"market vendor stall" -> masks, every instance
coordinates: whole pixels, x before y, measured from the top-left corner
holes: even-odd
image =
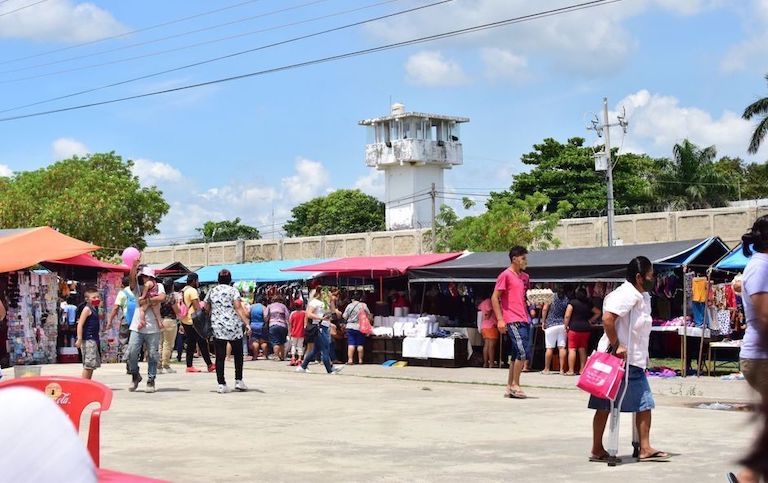
[[[528,266],[526,270],[532,284],[572,283],[585,286],[594,302],[600,306],[603,297],[624,280],[624,272],[628,261],[637,256],[646,256],[652,261],[660,278],[654,291],[655,313],[659,324],[672,320],[685,311],[687,303],[682,284],[684,267],[686,272],[704,274],[708,266],[728,252],[728,248],[719,237],[711,237],[706,239],[641,245],[538,251],[528,253]],[[409,284],[422,284],[423,294],[432,291],[443,293],[457,292],[474,294],[482,287],[491,288],[499,274],[509,266],[508,252],[486,252],[482,253],[468,253],[454,260],[409,270]],[[687,341],[686,329],[683,329],[681,347]],[[541,356],[541,350],[534,349],[534,356]],[[678,329],[667,332],[676,337]],[[682,318],[681,323],[683,328],[687,319]],[[537,340],[543,340],[539,333]]]

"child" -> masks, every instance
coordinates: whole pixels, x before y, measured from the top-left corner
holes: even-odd
[[[98,311],[101,301],[98,291],[94,288],[90,287],[84,293],[86,304],[83,308],[77,323],[77,332],[76,347],[82,351],[82,358],[83,364],[82,377],[88,379],[92,378],[93,370],[100,367],[100,344],[99,335],[101,327]]]
[[[306,313],[303,309],[303,300],[299,298],[294,301],[293,305],[295,309],[289,316],[289,331],[291,343],[291,357],[290,366],[298,366],[303,362],[304,350],[305,320]]]
[[[157,323],[160,324],[163,319],[160,312],[160,304],[151,300],[155,296],[159,295],[158,283],[155,277],[154,270],[150,267],[144,266],[141,271],[141,275],[144,276],[144,282],[142,286],[142,292],[139,301],[139,312],[140,320],[139,327],[140,329],[146,326],[146,311],[151,310]]]

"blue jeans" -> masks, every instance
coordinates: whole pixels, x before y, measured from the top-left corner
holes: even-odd
[[[134,375],[139,375],[139,370],[138,361],[139,355],[142,345],[146,342],[149,350],[148,359],[148,377],[153,378],[156,376],[159,359],[159,343],[161,336],[161,332],[146,334],[141,333],[137,331],[131,331],[128,346],[128,366],[129,372]]]
[[[320,352],[322,361],[327,372],[331,373],[333,369],[330,356],[330,331],[329,327],[320,326],[318,336],[312,349],[305,357],[301,368],[306,369],[310,361],[313,361],[318,351]]]

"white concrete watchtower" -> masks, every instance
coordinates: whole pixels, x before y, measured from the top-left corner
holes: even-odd
[[[466,118],[406,111],[403,104],[392,104],[391,115],[360,121],[359,125],[368,126],[368,138],[365,157],[366,165],[385,172],[386,229],[390,230],[432,227],[433,208],[442,205],[444,170],[463,163],[463,156],[459,125],[470,120]]]

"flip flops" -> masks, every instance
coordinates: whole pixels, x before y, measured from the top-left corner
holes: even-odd
[[[644,457],[638,457],[637,462],[660,462],[667,461],[671,458],[669,454],[662,451],[657,451],[652,454],[648,456]]]
[[[611,458],[611,456],[607,453],[604,454],[599,456],[594,455],[590,455],[588,461],[590,462],[607,463]]]
[[[522,390],[518,389],[519,390],[509,390],[503,394],[505,398],[522,399],[526,399],[527,395]]]

